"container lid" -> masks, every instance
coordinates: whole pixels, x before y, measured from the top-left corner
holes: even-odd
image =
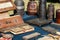
[[[57,9],[56,12],[60,12],[60,9]]]
[[[47,6],[53,6],[54,8],[54,5],[52,3]]]

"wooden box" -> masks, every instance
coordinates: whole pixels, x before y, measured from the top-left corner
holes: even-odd
[[[32,31],[34,30],[34,27],[31,26],[25,23],[24,22],[21,16],[19,15],[15,15],[17,16],[8,17],[10,18],[1,19],[0,22],[0,32],[10,32],[14,34],[19,34]]]
[[[16,9],[16,8],[15,4],[11,1],[5,1],[1,2],[0,0],[0,12],[3,12]]]
[[[13,26],[17,25],[22,24],[24,23],[21,16],[17,15],[18,16],[14,16],[7,18],[1,19],[0,22],[0,28],[10,27]]]

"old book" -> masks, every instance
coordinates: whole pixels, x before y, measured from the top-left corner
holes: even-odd
[[[28,40],[32,38],[36,37],[40,35],[40,33],[36,32],[29,35],[23,36],[23,38],[24,40]]]
[[[19,15],[15,15],[17,16],[12,16],[8,18],[2,19],[0,21],[0,31],[3,32],[10,32],[14,34],[19,34],[32,31],[34,30],[34,27],[29,25],[25,23],[24,22],[21,16]]]
[[[60,37],[59,35],[49,34],[47,35],[56,39],[59,39]]]
[[[3,12],[16,9],[16,8],[15,4],[11,1],[6,1],[4,2],[0,2],[0,12]]]
[[[24,25],[17,26],[14,28],[12,28],[10,32],[14,34],[20,34],[32,31],[34,30],[34,27],[31,26],[26,24],[22,24]]]
[[[0,28],[2,28],[11,27],[16,25],[23,24],[24,23],[21,16],[17,15],[18,16],[14,16],[6,18],[0,20]]]
[[[4,2],[9,0],[0,0],[0,2]]]
[[[41,38],[36,39],[39,40],[55,40],[53,38],[48,36],[45,36]]]
[[[26,21],[27,23],[34,24],[39,26],[43,25],[48,24],[52,21],[48,20],[42,20],[38,18],[34,18],[36,19],[33,19]]]
[[[57,27],[55,28],[60,28],[60,24],[53,22],[52,21],[51,26]]]
[[[60,35],[60,31],[50,26],[45,26],[47,27],[42,27],[42,29],[53,34],[55,34]]]

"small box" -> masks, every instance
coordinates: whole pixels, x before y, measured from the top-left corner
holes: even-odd
[[[16,8],[15,4],[11,1],[6,1],[4,2],[0,2],[0,12],[3,12],[16,9]]]

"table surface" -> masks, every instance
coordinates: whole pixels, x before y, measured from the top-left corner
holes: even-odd
[[[23,36],[31,34],[35,32],[39,32],[41,35],[45,35],[49,34],[49,33],[43,30],[42,30],[41,26],[31,25],[36,29],[34,31],[21,34],[15,35],[14,34],[13,40],[24,40],[22,38]],[[35,18],[37,18],[37,16],[29,16],[25,14],[23,17],[24,22],[25,21]],[[36,40],[41,37],[43,36],[39,36],[35,38],[30,39],[32,40]]]

